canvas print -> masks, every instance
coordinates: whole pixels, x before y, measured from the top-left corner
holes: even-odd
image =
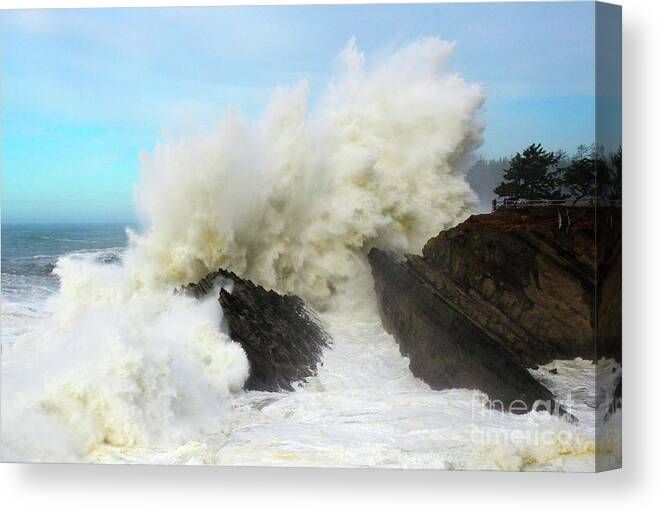
[[[48,462],[594,472],[622,465],[621,246],[621,9],[617,6],[592,2],[18,10],[2,11],[2,274],[1,457],[3,462]]]

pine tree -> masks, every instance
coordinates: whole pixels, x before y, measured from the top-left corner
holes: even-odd
[[[609,199],[614,200],[622,200],[622,148],[620,146],[617,152],[611,154],[610,158],[609,181],[610,188]]]
[[[585,156],[576,158],[563,170],[562,183],[571,198],[573,198],[575,204],[584,197],[594,196],[596,189],[596,173],[598,162]]]
[[[617,153],[613,153],[607,158],[603,153],[603,149],[594,144],[590,147],[582,145],[577,148],[577,152],[570,164],[563,169],[562,182],[562,187],[574,201],[574,204],[586,197],[591,197],[602,200],[611,200],[621,198],[621,148]]]
[[[521,153],[517,153],[512,159],[508,168],[504,170],[504,181],[494,189],[494,193],[511,201],[525,200],[554,199],[562,198],[562,193],[560,189],[560,173],[558,166],[561,156],[554,153],[545,151],[540,144],[532,144]]]

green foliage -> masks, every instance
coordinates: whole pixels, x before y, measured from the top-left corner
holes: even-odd
[[[603,200],[621,200],[621,165],[622,157],[621,148],[607,158],[603,155],[603,151],[595,145],[588,146],[582,145],[578,147],[575,155],[570,158],[566,153],[559,151],[554,153],[545,151],[540,144],[533,144],[512,159],[508,168],[504,170],[503,181],[494,190],[495,194],[511,202],[547,199],[568,199],[575,204],[583,198],[593,198]]]
[[[595,156],[595,152],[586,146],[582,145],[577,148],[577,153],[569,164],[563,169],[561,183],[567,195],[574,200],[574,203],[587,196],[595,196],[597,181],[597,168]]]
[[[622,200],[622,150],[621,145],[616,153],[611,154],[610,159],[610,166],[608,170],[608,183],[605,192],[609,199],[614,200]]]
[[[545,151],[540,144],[532,144],[521,153],[517,153],[511,160],[509,167],[505,169],[503,182],[494,189],[495,194],[503,198],[514,201],[521,200],[552,199],[558,199],[563,197],[560,187],[560,178],[558,166],[561,156],[552,152]]]

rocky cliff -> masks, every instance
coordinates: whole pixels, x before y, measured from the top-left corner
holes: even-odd
[[[614,309],[612,295],[617,293],[620,254],[619,219],[596,227],[594,208],[536,208],[526,210],[501,210],[491,214],[473,216],[463,223],[429,240],[420,256],[408,255],[403,258],[374,249],[369,254],[381,316],[385,328],[395,336],[403,353],[409,357],[412,372],[435,388],[465,387],[483,390],[493,399],[505,401],[522,400],[529,407],[538,399],[546,400],[551,393],[529,376],[526,368],[558,359],[581,357],[593,359],[595,355],[596,290],[595,265],[599,259],[600,276],[614,275],[598,289],[606,291],[598,309]],[[614,236],[599,238],[610,242],[597,248],[597,230],[609,230]],[[609,332],[616,332],[616,326],[608,326]]]
[[[240,278],[232,273],[221,269],[203,278],[200,282],[184,286],[180,291],[199,298],[217,290],[218,299],[223,311],[223,322],[233,340],[241,344],[247,355],[251,368],[250,374],[244,389],[269,391],[292,390],[292,383],[302,380],[314,374],[321,359],[323,348],[327,346],[330,339],[321,322],[305,305],[299,297],[279,294]]]

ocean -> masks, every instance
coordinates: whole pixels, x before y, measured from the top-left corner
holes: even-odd
[[[245,465],[286,465],[301,466],[593,471],[594,467],[594,365],[587,360],[558,361],[534,370],[533,374],[574,407],[571,412],[581,420],[575,425],[542,412],[521,416],[493,412],[482,407],[487,396],[469,389],[435,391],[413,376],[392,337],[375,321],[353,319],[342,313],[321,314],[334,340],[317,375],[298,385],[295,393],[245,392],[240,389],[247,370],[240,349],[218,330],[222,313],[215,299],[199,302],[165,291],[125,294],[127,234],[123,225],[55,225],[17,224],[2,226],[2,238],[3,460]]]
[[[7,224],[3,223],[1,230],[2,257],[1,261],[2,325],[2,347],[10,347],[16,337],[27,330],[45,314],[47,300],[57,292],[59,287],[59,279],[53,272],[60,257],[67,255],[93,258],[104,264],[118,264],[127,243],[126,224],[33,224],[23,223]]]
[[[142,156],[135,188],[135,207],[148,228],[141,232],[126,231],[123,226],[2,226],[2,460],[14,461],[474,469],[594,471],[595,465],[595,368],[590,360],[555,361],[531,371],[579,421],[575,424],[542,411],[518,416],[486,409],[487,395],[471,389],[434,390],[413,376],[395,341],[381,326],[367,253],[373,247],[400,254],[419,254],[429,239],[461,222],[474,212],[477,198],[464,177],[483,138],[483,124],[479,117],[485,98],[483,89],[460,78],[450,66],[454,45],[433,37],[414,41],[369,64],[352,39],[338,57],[337,69],[321,97],[311,104],[306,82],[276,90],[256,121],[231,108],[210,133],[194,132],[160,142]],[[245,392],[242,387],[251,370],[245,352],[222,328],[222,311],[215,294],[201,300],[173,293],[174,288],[200,279],[220,266],[273,291],[299,295],[324,321],[332,339],[316,375],[296,385],[296,392]]]

